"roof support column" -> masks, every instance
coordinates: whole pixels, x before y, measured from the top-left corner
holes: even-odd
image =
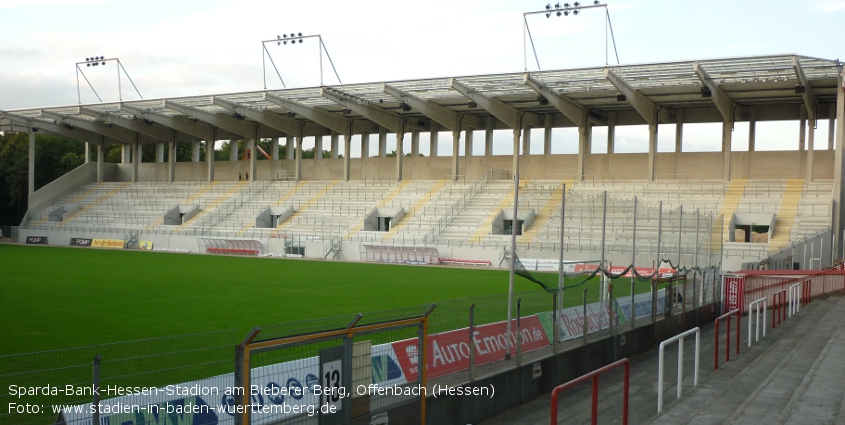
[[[756,137],[756,106],[751,105],[749,111],[749,135],[748,148],[749,152],[755,151]]]
[[[551,154],[552,128],[554,118],[552,114],[546,114],[544,118],[544,132],[543,155],[547,155]]]
[[[177,156],[177,143],[174,138],[169,144],[168,165],[168,182],[173,183],[175,180],[175,172]]]
[[[214,148],[215,142],[214,138],[206,142],[206,160],[208,168],[208,181],[209,183],[214,181],[214,161],[215,163],[214,153],[215,149]]]
[[[31,198],[35,190],[35,139],[36,141],[35,133],[36,129],[30,128],[29,134],[28,153],[28,193]]]
[[[104,146],[104,142],[105,136],[101,136],[101,140],[97,144],[97,183],[103,183],[103,166]]]
[[[192,162],[199,162],[200,160],[200,142],[198,141],[193,141],[192,144]]]
[[[156,143],[156,147],[155,162],[158,163],[164,163],[165,142],[158,142]]]
[[[439,131],[440,127],[436,121],[432,120],[431,122],[430,139],[430,157],[438,157],[438,144],[439,140],[438,139]]]
[[[295,140],[295,178],[296,182],[301,181],[301,166],[302,154],[303,134],[303,130],[301,126],[297,133]]]
[[[579,136],[578,147],[578,167],[576,180],[583,181],[585,177],[585,170],[586,156],[590,154],[590,129],[588,125],[582,127],[578,127]]]
[[[522,131],[521,116],[518,124],[513,130],[513,156],[512,171],[512,175],[516,175],[520,172],[519,168],[520,162],[520,138]]]
[[[836,104],[828,104],[829,123],[828,132],[828,150],[833,152],[834,148],[835,133],[836,113]]]
[[[322,159],[323,143],[323,137],[325,136],[320,135],[316,135],[315,138],[314,155],[314,159]]]
[[[412,130],[411,137],[411,157],[418,157],[419,155],[419,131],[417,130]]]
[[[732,138],[732,131],[733,123],[730,121],[723,121],[722,138],[723,167],[723,179],[728,182],[731,178],[731,160]]]
[[[338,148],[339,142],[339,134],[333,131],[332,130],[330,138],[330,155],[332,159],[337,159],[339,156]]]
[[[378,158],[386,158],[386,153],[387,133],[386,128],[382,126],[379,127],[378,148]]]
[[[616,114],[613,110],[608,113],[608,119],[607,142],[607,153],[609,154],[614,153],[615,147],[615,136],[616,118]]]
[[[252,181],[256,181],[257,177],[256,173],[257,169],[256,158],[257,160],[257,148],[259,139],[258,136],[258,130],[256,127],[254,138],[250,138],[248,151],[249,153],[248,157],[249,165],[249,173]]]
[[[814,150],[814,135],[815,131],[814,127],[813,122],[809,122],[808,134],[807,141],[807,162],[806,166],[807,170],[806,179],[808,182],[813,181]]]
[[[487,118],[485,132],[485,156],[492,156],[493,144],[493,137],[495,125],[495,118],[491,116]]]
[[[396,134],[396,178],[397,182],[402,181],[403,173],[403,160],[404,152],[403,154],[404,134],[404,129]]]
[[[295,155],[294,154],[295,136],[289,134],[286,138],[285,146],[286,156],[286,160],[294,160]]]
[[[468,157],[472,156],[473,150],[473,129],[467,129],[465,132],[465,156]]]
[[[460,130],[455,130],[451,133],[453,134],[452,153],[452,180],[457,181],[460,170],[459,169],[459,152],[460,134]]]
[[[369,133],[363,133],[361,136],[361,158],[364,159],[369,158],[370,154],[370,145],[369,141],[370,135]]]
[[[531,154],[530,143],[531,128],[527,127],[526,126],[523,130],[522,139],[522,155],[527,156]]]
[[[271,141],[271,159],[274,160],[278,160],[279,158],[279,147],[282,137],[277,137],[279,138],[272,138]]]
[[[351,138],[352,140],[351,127],[350,132],[345,135],[344,140],[344,144],[343,173],[344,173],[343,180],[344,182],[348,182],[350,178],[350,171],[351,149]]]
[[[837,259],[843,259],[843,229],[845,229],[845,209],[842,208],[842,202],[845,197],[845,185],[843,185],[843,163],[845,163],[845,158],[843,158],[843,142],[845,142],[845,84],[843,81],[845,78],[845,74],[840,74],[837,84],[836,119],[835,124],[835,143],[833,191],[833,221],[832,225],[835,240],[839,243],[835,250]]]
[[[130,147],[124,143],[124,144],[121,145],[121,163],[130,163],[131,161],[131,147]]]
[[[655,171],[657,143],[658,129],[658,125],[656,122],[653,124],[649,124],[648,160],[648,171],[647,181],[652,182],[655,180]]]
[[[676,115],[676,121],[675,144],[675,152],[679,153],[683,151],[683,132],[684,116],[685,114],[684,109],[678,109]]]
[[[229,145],[230,143],[230,161],[235,162],[239,160],[239,140],[230,140]]]
[[[806,147],[806,135],[807,119],[807,115],[806,111],[802,106],[800,113],[799,141],[798,143],[799,147],[799,151],[804,151]]]
[[[134,157],[132,163],[132,183],[135,183],[139,181],[139,165],[141,161],[141,155],[139,154],[141,151],[141,145],[138,139],[140,134],[136,134],[136,139],[133,146],[130,147],[134,153]]]
[[[84,162],[86,163],[90,162],[90,155],[91,147],[88,141],[84,142],[85,145],[84,150],[85,148],[84,157]]]

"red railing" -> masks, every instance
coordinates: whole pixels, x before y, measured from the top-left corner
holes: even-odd
[[[591,417],[591,425],[597,425],[598,403],[598,380],[599,376],[617,367],[624,366],[623,410],[622,425],[628,425],[628,419],[629,382],[630,374],[630,364],[629,359],[625,358],[605,366],[554,388],[551,395],[551,425],[557,425],[558,399],[560,393],[574,386],[592,379],[592,394]]]
[[[783,289],[776,292],[772,295],[772,327],[774,329],[776,325],[780,324],[786,320],[787,304],[787,289]]]
[[[731,324],[730,326],[731,316],[736,316],[736,354],[738,355],[740,351],[740,309],[735,309],[715,319],[714,370],[717,370],[719,366],[718,362],[719,342],[719,323],[722,318],[727,318],[726,331],[726,344],[725,363],[729,362],[730,356],[730,332]]]

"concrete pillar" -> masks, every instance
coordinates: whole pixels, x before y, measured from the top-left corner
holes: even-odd
[[[256,133],[255,137],[249,140],[249,146],[248,148],[250,152],[248,162],[249,160],[249,175],[250,181],[254,181],[258,180],[256,159],[257,159],[257,148],[256,150],[258,139],[258,131],[256,128],[255,133]]]
[[[431,122],[430,141],[430,157],[438,157],[438,141],[440,125],[436,122],[432,120]]]
[[[834,148],[835,133],[836,113],[836,104],[828,104],[829,123],[828,130],[828,150],[833,152]]]
[[[843,185],[843,163],[845,163],[845,157],[843,157],[843,142],[845,142],[845,108],[845,85],[843,85],[843,79],[845,79],[845,74],[841,74],[838,79],[836,87],[838,87],[836,104],[835,141],[833,192],[833,232],[838,245],[835,250],[836,254],[836,259],[842,259],[843,229],[845,229],[845,208],[842,208],[842,202],[845,197],[845,185]]]
[[[404,157],[403,146],[404,132],[400,132],[396,134],[396,156],[397,166],[396,164],[397,182],[402,181],[403,175],[403,155]]]
[[[168,182],[175,182],[175,168],[177,157],[176,153],[177,151],[177,144],[175,141],[175,130],[174,133],[174,141],[170,142],[169,146],[168,163]]]
[[[678,109],[676,115],[676,121],[675,144],[675,152],[680,153],[683,149],[683,129],[685,110],[683,109]]]
[[[137,155],[137,160],[138,164],[143,163],[143,144],[139,142],[138,141],[137,146],[137,147],[134,152],[133,155]]]
[[[799,143],[799,151],[804,151],[806,147],[806,137],[807,117],[807,113],[805,108],[802,104],[800,112],[800,116]]]
[[[162,163],[164,162],[165,142],[157,142],[156,145],[156,149],[155,162],[158,163]]]
[[[656,173],[656,157],[658,133],[658,124],[656,123],[648,126],[649,131],[648,154],[648,160],[647,181],[654,181]]]
[[[468,128],[465,132],[465,156],[468,157],[472,156],[473,152],[473,133],[474,129]]]
[[[614,153],[615,145],[615,135],[616,117],[616,113],[611,110],[608,114],[608,119],[607,142],[607,153],[609,154]]]
[[[749,148],[749,152],[755,151],[756,139],[756,106],[750,106],[749,115],[749,139],[748,144]]]
[[[271,141],[271,159],[274,160],[278,160],[279,158],[279,147],[282,137],[278,137],[280,138],[272,138]]]
[[[131,146],[130,146],[126,144],[122,144],[121,147],[121,163],[127,164],[131,162]]]
[[[233,162],[235,162],[239,160],[239,141],[237,140],[230,140],[229,144],[230,148],[230,156],[229,160]]]
[[[495,118],[491,116],[487,117],[485,132],[485,156],[492,156],[493,140],[493,134],[495,127]]]
[[[453,134],[452,153],[452,177],[453,181],[457,181],[459,172],[459,152],[460,134],[460,130],[455,130],[451,133]]]
[[[330,147],[330,155],[332,159],[337,159],[339,154],[338,149],[338,142],[339,134],[335,132],[331,132]]]
[[[576,174],[577,172],[576,180],[583,181],[585,174],[585,169],[586,157],[589,153],[590,142],[589,141],[589,135],[586,127],[578,127],[579,140],[578,141],[578,157]]]
[[[86,141],[84,144],[84,162],[86,163],[90,162],[90,146],[89,142]]]
[[[732,138],[732,131],[733,123],[728,121],[723,122],[722,140],[723,162],[723,177],[725,181],[729,181],[731,178],[731,160]]]
[[[213,139],[206,142],[206,160],[208,168],[208,173],[207,180],[209,183],[214,181],[214,160],[215,162],[214,153],[214,148],[215,142]]]
[[[418,157],[419,155],[419,131],[417,130],[412,130],[411,137],[411,157]]]
[[[140,142],[137,140],[139,136],[136,135],[136,141],[134,142],[134,146],[130,146],[130,149],[134,151],[135,153],[132,163],[132,178],[131,180],[133,184],[139,181],[139,165],[141,161],[141,155],[137,155],[140,152],[141,146]]]
[[[200,160],[200,142],[198,141],[193,141],[192,144],[192,162],[199,162]]]
[[[343,177],[343,181],[349,181],[350,173],[351,144],[352,135],[353,134],[349,133],[344,136],[344,146],[343,171],[344,175]]]
[[[316,135],[315,138],[314,155],[314,159],[322,159],[323,143],[323,137],[325,136],[320,135]]]
[[[386,158],[386,147],[387,137],[386,128],[382,127],[379,127],[378,148],[378,158]]]
[[[526,156],[531,154],[530,143],[531,127],[526,127],[521,131],[523,132],[522,137],[522,155],[526,155]]]
[[[370,147],[369,138],[370,134],[368,133],[363,133],[361,136],[361,159],[365,159],[370,157]]]
[[[303,133],[302,129],[300,129],[295,141],[295,155],[294,153],[295,161],[295,179],[298,183],[301,179],[301,169],[302,151],[303,137]]]
[[[520,170],[519,168],[520,162],[520,145],[521,125],[513,129],[513,150],[512,175],[519,174]]]
[[[810,121],[809,123],[807,143],[807,150],[806,179],[808,182],[813,181],[814,152],[814,135],[815,131],[814,126],[814,121]]]
[[[104,147],[104,135],[101,140],[97,144],[97,183],[102,183],[103,179]]]
[[[29,136],[28,151],[28,193],[31,197],[35,190],[35,133],[36,129],[30,128]]]
[[[286,149],[286,159],[289,160],[294,160],[295,156],[294,149],[295,151],[295,136],[288,135],[286,138],[285,151]]]

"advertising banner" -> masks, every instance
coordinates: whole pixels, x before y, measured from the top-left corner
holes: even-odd
[[[122,249],[124,248],[124,241],[119,239],[93,239],[91,246],[97,248]]]
[[[427,378],[430,379],[469,368],[470,350],[470,343],[469,327],[463,329],[430,335],[427,347]],[[476,365],[503,359],[508,346],[507,321],[503,321],[476,327],[472,339],[476,352]],[[392,343],[393,349],[406,378],[411,381],[416,380],[419,370],[418,341],[416,338]],[[522,351],[528,351],[549,345],[549,340],[538,316],[528,316],[521,319]],[[516,355],[516,320],[512,320],[511,354]]]
[[[616,312],[620,323],[631,321],[632,310],[635,318],[647,317],[652,314],[652,293],[635,294],[633,308],[630,297],[622,297],[616,298],[618,308]],[[559,325],[563,336],[561,340],[566,340],[583,337],[584,319],[584,306],[565,308],[559,314]],[[606,301],[588,304],[586,309],[588,333],[608,328],[611,321],[611,311]],[[661,289],[657,295],[657,312],[663,312],[665,307],[665,290]]]
[[[153,241],[140,241],[139,244],[139,249],[144,250],[153,250]]]
[[[42,244],[47,245],[48,243],[48,237],[44,236],[27,236],[26,240],[26,244]]]
[[[736,309],[740,309],[740,314],[744,314],[744,292],[745,276],[733,276],[729,275],[725,277],[724,300],[725,310],[723,313]]]
[[[92,239],[88,238],[71,238],[70,241],[70,245],[73,246],[79,246],[90,247],[92,244]]]
[[[598,266],[597,264],[574,264],[575,273],[591,273],[595,271]],[[657,271],[659,272],[659,277],[670,277],[674,275],[676,269],[668,268],[661,268]],[[656,269],[652,268],[636,267],[636,270],[639,275],[650,275],[654,273]],[[609,268],[610,273],[617,274],[625,270],[628,266],[611,266]],[[626,277],[632,277],[634,271],[629,271],[622,276]]]

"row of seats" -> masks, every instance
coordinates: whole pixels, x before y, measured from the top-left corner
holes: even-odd
[[[482,260],[462,259],[440,258],[440,262],[443,263],[457,264],[466,265],[474,265],[491,266],[492,264],[490,260]]]
[[[207,248],[206,252],[209,253],[219,254],[238,255],[258,255],[259,251],[256,249],[248,249],[226,248],[220,248],[210,247],[212,248]]]

